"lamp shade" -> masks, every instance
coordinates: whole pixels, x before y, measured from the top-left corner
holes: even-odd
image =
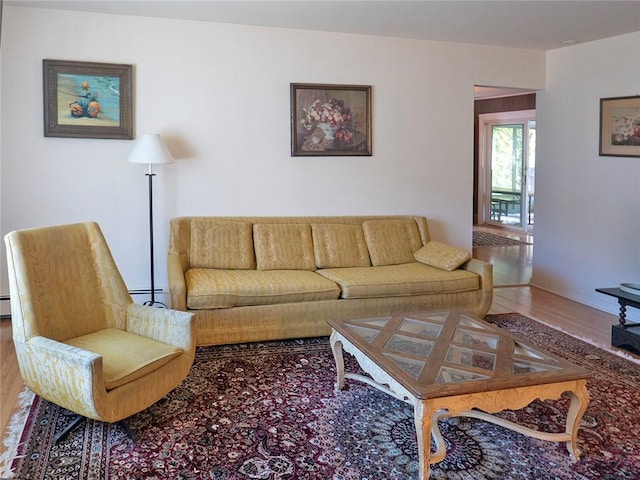
[[[127,160],[132,163],[145,164],[161,164],[172,163],[174,160],[171,154],[158,134],[143,134],[138,139]]]

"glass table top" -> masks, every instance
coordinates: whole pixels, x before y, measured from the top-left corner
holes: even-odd
[[[330,320],[329,325],[340,334],[419,397],[427,395],[442,387],[458,385],[461,392],[489,390],[493,387],[507,388],[512,386],[548,383],[549,379],[586,378],[589,374],[581,368],[516,339],[502,329],[464,313],[446,311],[406,314],[348,320]]]

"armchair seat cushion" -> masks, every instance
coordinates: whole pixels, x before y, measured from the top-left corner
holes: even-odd
[[[103,359],[103,373],[106,390],[108,391],[138,379],[159,368],[183,353],[183,350],[174,346],[118,329],[108,328],[67,340],[63,343],[101,355]]]

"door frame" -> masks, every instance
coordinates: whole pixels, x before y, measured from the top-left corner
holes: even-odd
[[[499,225],[504,228],[525,232],[529,231],[529,226],[526,220],[527,212],[525,208],[526,202],[523,194],[522,209],[522,227],[517,227],[491,222],[490,215],[490,199],[488,205],[486,200],[490,198],[489,192],[491,187],[489,158],[491,153],[491,146],[487,141],[487,128],[490,126],[503,123],[523,123],[527,126],[529,121],[536,119],[536,109],[523,110],[478,114],[478,152],[479,156],[478,175],[478,180],[477,217],[482,224],[492,224]],[[524,164],[525,172],[523,176],[523,190],[527,193],[529,180],[527,175],[528,165],[528,154]],[[525,134],[524,143],[525,141],[525,148],[528,148],[528,138]]]

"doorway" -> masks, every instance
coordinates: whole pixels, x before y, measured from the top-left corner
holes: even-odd
[[[478,130],[479,145],[480,183],[478,204],[479,208],[478,216],[484,224],[529,233],[533,232],[535,199],[535,157],[536,129],[535,110],[524,110],[479,115]]]

